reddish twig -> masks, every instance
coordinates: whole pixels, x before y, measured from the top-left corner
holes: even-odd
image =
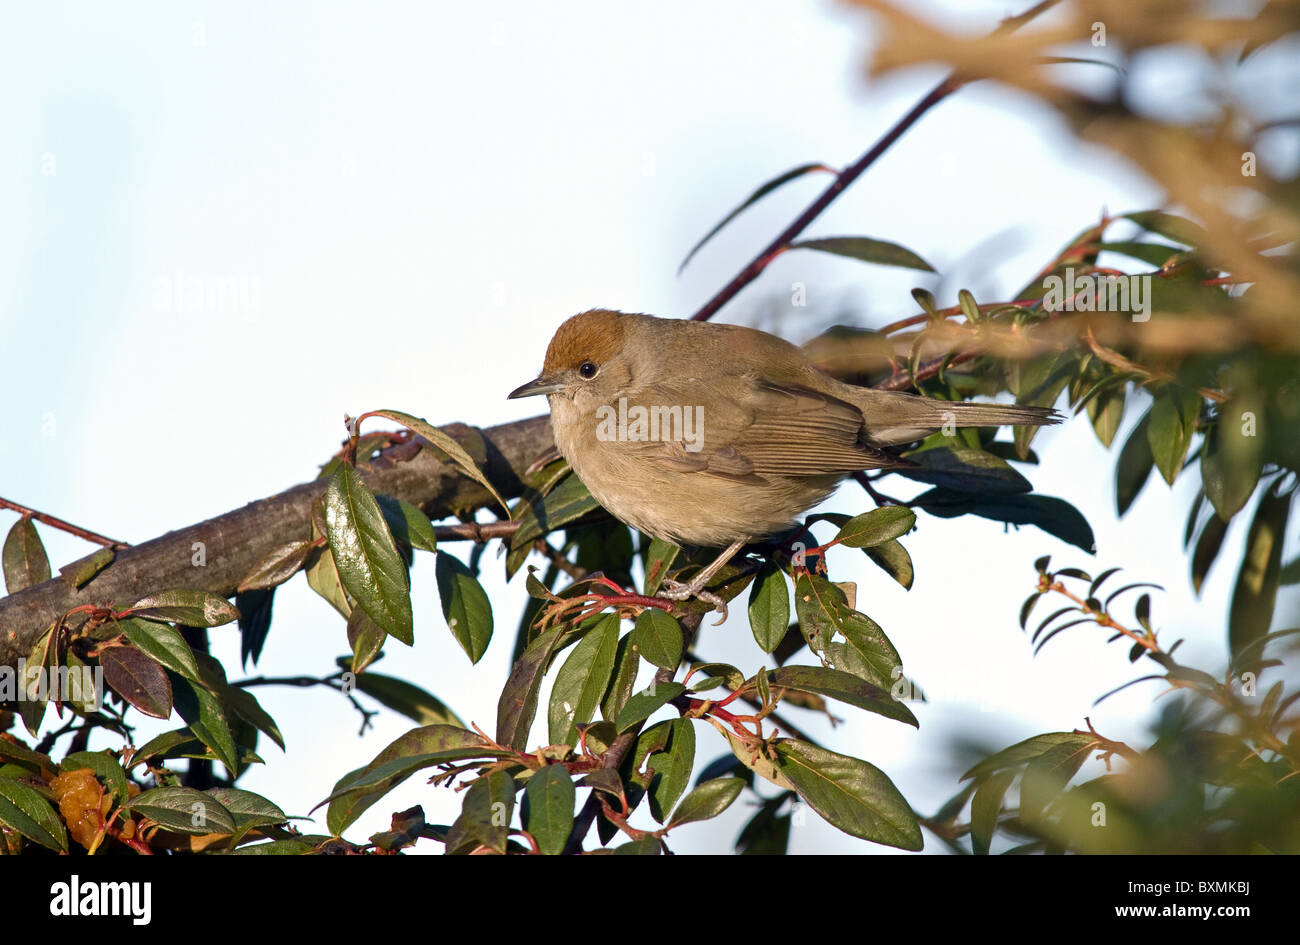
[[[128,543],[115,540],[72,524],[56,517],[27,507],[7,499],[0,498],[0,507],[12,510],[57,529],[67,532],[88,541],[118,550],[131,547]]]

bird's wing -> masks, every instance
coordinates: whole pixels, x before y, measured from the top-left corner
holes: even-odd
[[[863,415],[857,407],[829,395],[806,388],[773,384],[745,375],[723,375],[670,391],[657,390],[658,401],[693,410],[697,426],[691,438],[665,438],[640,444],[645,461],[677,471],[693,471],[734,478],[842,474],[863,469],[907,464],[893,455],[864,442]],[[699,391],[693,399],[707,403],[693,405],[690,390]]]

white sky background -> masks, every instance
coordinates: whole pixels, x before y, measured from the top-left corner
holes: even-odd
[[[25,5],[9,11],[0,65],[6,143],[0,151],[0,402],[5,403],[0,495],[136,543],[308,480],[342,440],[342,414],[393,406],[441,422],[501,423],[533,414],[543,402],[506,402],[506,392],[535,375],[551,332],[567,315],[594,306],[689,316],[818,192],[825,180],[796,182],[735,222],[678,279],[673,274],[687,247],[760,182],[803,161],[849,164],[935,80],[930,73],[866,85],[860,71],[872,35],[866,20],[834,5],[746,1],[630,7],[607,4],[249,4]],[[1197,601],[1179,542],[1195,475],[1170,490],[1154,477],[1125,521],[1114,521],[1113,460],[1081,420],[1037,438],[1042,467],[1025,469],[1039,491],[1072,499],[1097,531],[1096,559],[1032,528],[1006,534],[996,522],[928,518],[906,539],[918,576],[906,593],[851,549],[831,554],[832,577],[859,582],[859,606],[882,624],[933,701],[917,708],[921,731],[840,706],[845,726],[800,718],[832,748],[869,759],[890,774],[918,810],[929,814],[958,787],[948,746],[965,733],[997,748],[1037,732],[1075,728],[1087,714],[1107,736],[1142,740],[1153,687],[1138,687],[1093,709],[1093,698],[1135,675],[1124,648],[1079,628],[1034,659],[1015,621],[1038,555],[1094,570],[1116,565],[1169,589],[1155,600],[1156,625],[1188,639],[1181,656],[1212,671],[1222,665],[1224,617],[1245,523],[1234,525],[1224,556]],[[987,86],[967,89],[932,112],[813,226],[808,235],[867,235],[902,242],[953,275],[943,305],[965,284],[984,301],[1019,284],[1105,207],[1116,213],[1158,206],[1160,194],[1137,173],[1067,137],[1052,115],[1018,94]],[[261,689],[255,692],[285,731],[289,754],[262,740],[267,762],[239,782],[304,815],[342,774],[364,763],[412,723],[389,712],[360,740],[357,714],[332,690]],[[413,575],[417,646],[391,645],[377,669],[420,684],[490,731],[524,595],[522,576],[507,586],[490,549],[483,580],[495,604],[497,637],[473,671],[441,619],[430,556],[419,554]],[[798,342],[826,327],[816,316],[851,304],[869,326],[912,314],[917,274],[798,252],[781,259],[717,318],[751,324],[799,280],[811,303],[773,324]],[[347,647],[341,620],[298,579],[280,589],[259,675],[327,674]],[[371,810],[347,835],[357,840],[386,827],[390,812],[420,802],[432,822],[450,822],[460,798],[415,779]],[[703,631],[698,650],[753,670],[762,662],[739,603],[728,627]],[[216,312],[167,297],[176,278],[248,286],[248,303]],[[717,822],[673,835],[677,851],[726,850],[749,812],[740,802]],[[883,850],[841,835],[811,814],[791,835],[792,852]],[[91,550],[83,543],[40,527],[56,567]],[[991,26],[1007,5],[949,3],[973,28]],[[239,679],[237,631],[213,630],[214,649]],[[702,725],[697,770],[726,748]],[[832,507],[858,513],[870,503],[850,484]],[[1174,64],[1159,89],[1165,102],[1179,102],[1181,76]]]

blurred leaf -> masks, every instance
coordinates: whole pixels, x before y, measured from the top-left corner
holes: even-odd
[[[1014,525],[1032,525],[1091,554],[1095,552],[1095,539],[1089,523],[1074,506],[1060,498],[1041,495],[976,496],[936,487],[915,498],[912,503],[937,516],[949,518],[968,513]]]
[[[834,172],[831,168],[819,163],[809,163],[793,168],[764,183],[740,204],[731,211],[693,246],[677,269],[679,275],[703,246],[707,244],[715,235],[745,210],[772,192],[789,182],[811,173],[820,172]]]
[[[440,700],[423,689],[403,680],[378,673],[362,673],[356,677],[355,685],[358,690],[385,706],[404,715],[421,724],[448,724],[463,728],[464,724],[458,716]]]
[[[877,264],[934,272],[933,267],[915,253],[895,243],[864,237],[832,237],[797,241],[787,245],[789,250],[804,249],[820,251]]]
[[[1151,414],[1149,410],[1133,429],[1120,453],[1116,467],[1116,494],[1117,512],[1122,518],[1148,479],[1155,462],[1148,438]]]
[[[921,467],[898,469],[899,474],[913,480],[960,491],[984,494],[1017,494],[1030,492],[1032,487],[1029,481],[1000,457],[987,451],[965,447],[948,447],[944,446],[910,453],[906,456]]]
[[[1107,391],[1088,401],[1086,409],[1096,435],[1103,446],[1109,448],[1122,421],[1127,393],[1122,385]]]
[[[993,775],[980,783],[972,801],[970,828],[973,853],[987,856],[1006,792],[1016,775],[1016,771],[1008,770]]]
[[[1231,653],[1238,654],[1267,633],[1272,619],[1279,582],[1282,549],[1290,512],[1292,491],[1282,491],[1279,479],[1261,498],[1247,536],[1245,555],[1232,596],[1229,615],[1229,640]]]
[[[1220,519],[1227,521],[1246,504],[1258,483],[1262,466],[1262,442],[1257,430],[1264,407],[1252,397],[1236,399],[1220,408],[1218,420],[1210,430],[1201,458],[1201,472],[1206,494]]]
[[[33,521],[29,516],[23,514],[8,532],[0,552],[7,591],[11,594],[51,579],[51,570],[48,558]]]
[[[1195,430],[1201,404],[1201,397],[1195,390],[1171,389],[1156,397],[1149,414],[1148,440],[1155,464],[1167,482],[1172,485],[1182,467]]]
[[[1064,745],[1068,752],[1083,751],[1101,745],[1094,736],[1086,733],[1057,732],[1038,735],[1017,743],[990,756],[974,766],[961,776],[961,780],[973,779],[984,779],[1000,771],[1020,766],[1052,750]]]
[[[485,653],[493,633],[493,616],[490,602],[480,583],[461,561],[442,551],[435,556],[435,571],[443,614],[449,628],[473,663],[477,663]]]
[[[736,852],[745,855],[785,855],[788,851],[788,842],[792,818],[790,814],[780,815],[779,811],[791,795],[785,793],[765,800],[759,810],[742,829],[736,840]]]
[[[1194,590],[1199,594],[1206,576],[1218,555],[1229,524],[1213,514],[1207,521],[1197,542],[1191,564],[1191,573]]]
[[[1204,243],[1205,233],[1202,227],[1188,219],[1161,211],[1153,210],[1126,214],[1121,218],[1130,220],[1148,232],[1152,232],[1178,243],[1192,247],[1198,247]]]
[[[79,589],[89,582],[101,571],[113,562],[116,553],[114,549],[105,547],[60,569],[60,578],[70,583],[75,588]]]
[[[413,643],[413,626],[407,569],[377,502],[356,471],[343,464],[331,478],[325,496],[325,514],[330,548],[341,585],[375,623],[397,639],[409,645]]]

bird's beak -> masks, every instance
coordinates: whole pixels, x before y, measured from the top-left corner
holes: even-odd
[[[539,377],[517,388],[509,394],[507,399],[516,399],[531,396],[555,393],[562,389],[563,385],[555,380],[544,376]]]

